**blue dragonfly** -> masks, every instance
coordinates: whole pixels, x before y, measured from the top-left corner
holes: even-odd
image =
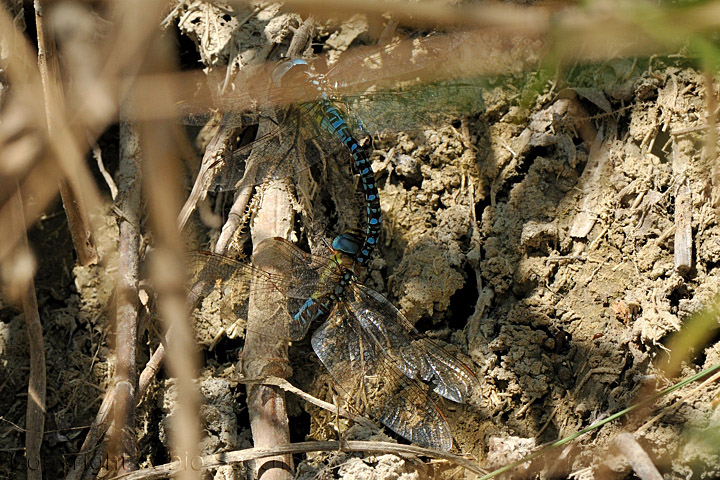
[[[195,285],[203,285],[194,293],[202,297],[214,289],[217,279],[246,291],[253,289],[275,289],[288,298],[288,310],[292,316],[288,326],[288,340],[297,341],[305,337],[314,322],[323,322],[314,331],[311,338],[312,348],[350,403],[410,441],[428,447],[449,451],[452,445],[452,436],[446,418],[431,396],[431,391],[454,402],[466,402],[478,381],[472,370],[418,331],[385,297],[360,283],[355,274],[355,258],[362,244],[362,234],[348,232],[338,236],[332,241],[331,257],[310,255],[282,238],[271,238],[259,243],[252,264],[201,251],[191,257],[192,280]],[[260,267],[270,262],[283,273],[270,273]]]
[[[480,110],[482,99],[479,83],[453,82],[409,88],[401,91],[377,92],[370,95],[342,97],[337,93],[340,87],[330,76],[315,73],[306,61],[298,59],[283,62],[276,67],[272,75],[272,83],[283,91],[300,90],[301,94],[293,93],[290,97],[315,98],[289,108],[273,130],[224,159],[224,167],[218,176],[220,180],[214,183],[215,189],[224,190],[251,186],[268,180],[288,177],[330,157],[351,155],[353,172],[359,175],[365,202],[366,217],[365,238],[355,259],[361,265],[367,262],[378,241],[381,222],[380,202],[374,173],[369,160],[369,150],[360,143],[359,138],[368,134],[368,128],[378,131],[413,129],[457,118]],[[340,145],[346,152],[336,152]]]
[[[289,81],[300,88],[312,90],[318,98],[314,101],[302,103],[287,111],[284,123],[290,126],[294,140],[290,142],[280,141],[278,137],[280,130],[255,141],[249,149],[240,150],[233,155],[234,161],[227,162],[230,172],[237,174],[240,170],[237,165],[237,159],[250,154],[261,155],[265,161],[251,164],[250,171],[243,172],[243,179],[233,183],[238,187],[243,183],[258,183],[268,179],[284,177],[288,175],[286,161],[292,157],[291,166],[296,168],[301,162],[300,157],[305,155],[313,145],[318,145],[323,133],[334,139],[336,145],[342,145],[352,158],[352,171],[360,176],[361,189],[364,195],[366,214],[366,228],[363,243],[355,258],[359,264],[366,264],[377,243],[380,234],[381,218],[380,202],[374,173],[370,164],[368,152],[351,132],[345,114],[332,98],[326,78],[311,71],[307,62],[301,59],[296,59],[283,62],[277,66],[272,76],[274,85]],[[307,149],[296,149],[296,145],[302,141],[304,136],[305,142],[310,141],[311,145],[306,145]],[[291,145],[285,151],[286,145]]]

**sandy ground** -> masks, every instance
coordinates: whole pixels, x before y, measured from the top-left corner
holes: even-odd
[[[384,218],[382,243],[362,280],[386,296],[420,329],[473,367],[482,384],[467,404],[440,401],[452,428],[456,451],[470,454],[487,470],[503,465],[541,444],[564,437],[641,400],[648,388],[662,388],[720,361],[715,329],[674,379],[657,367],[667,358],[667,339],[719,291],[720,228],[712,199],[718,188],[704,136],[706,111],[704,78],[684,57],[612,60],[601,65],[573,66],[557,81],[547,81],[527,106],[520,103],[537,77],[532,73],[490,80],[482,95],[483,108],[455,122],[407,132],[385,133],[374,138],[373,166],[377,174]],[[112,318],[112,257],[104,267],[76,268],[64,217],[57,206],[32,230],[31,241],[41,263],[36,283],[45,332],[48,363],[48,412],[43,460],[46,471],[67,471],[100,404],[112,366],[109,332]],[[229,303],[218,292],[193,317],[206,365],[198,382],[203,396],[204,453],[251,447],[243,385],[238,385],[236,363],[244,332]],[[635,434],[666,479],[720,477],[720,453],[717,448],[717,387],[708,387]],[[22,478],[22,447],[28,358],[22,318],[7,305],[0,312],[0,409],[4,420],[0,436],[0,477]],[[648,414],[613,422],[529,466],[524,475],[546,478],[634,478],[623,454],[613,446],[617,433],[636,432],[653,414],[688,392],[690,387],[660,400]],[[211,16],[216,35],[202,37],[207,18],[186,9],[183,32],[203,39],[200,58],[207,67],[223,68],[231,54],[246,61],[265,46],[253,32],[267,27],[280,36],[297,17],[264,13],[251,19],[229,47],[224,36],[233,23]],[[390,455],[363,456],[332,452],[308,456],[297,468],[300,478],[423,478],[429,471],[415,462]],[[298,205],[312,205],[303,218],[327,218],[317,225],[303,224],[304,232],[322,236],[362,222],[362,197],[337,196],[338,185],[350,185],[344,165],[314,179],[321,187]],[[173,382],[162,374],[140,408],[137,434],[143,460],[157,464],[167,461],[166,417],[173,411]],[[306,340],[291,347],[292,384],[316,396],[332,402],[331,381]],[[336,439],[335,417],[289,396],[289,411],[293,440]],[[315,41],[333,53],[370,38],[367,25],[358,21],[320,26]],[[676,269],[675,242],[679,214],[690,215],[692,264]],[[346,439],[397,439],[391,433],[374,432],[344,423],[339,428]],[[157,326],[149,324],[140,352],[141,363],[158,343]],[[193,244],[208,249],[208,232],[194,222]],[[110,244],[118,239],[114,219],[108,216],[102,240]],[[108,146],[114,142],[112,131],[103,139]]]

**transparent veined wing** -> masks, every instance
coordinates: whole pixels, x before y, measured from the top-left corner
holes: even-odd
[[[468,399],[473,388],[477,383],[477,378],[471,370],[454,356],[428,338],[417,331],[395,306],[379,293],[358,283],[354,283],[345,294],[345,299],[354,316],[368,335],[386,355],[394,360],[398,368],[411,378],[418,378],[431,383],[436,393],[455,402],[462,403]]]
[[[452,436],[446,418],[430,397],[427,389],[417,381],[408,377],[396,367],[396,363],[384,353],[377,343],[353,318],[351,313],[341,301],[327,321],[312,334],[312,346],[321,361],[344,392],[349,402],[373,418],[377,419],[394,431],[414,443],[447,451],[452,447]]]
[[[320,283],[329,261],[327,257],[311,255],[284,239],[275,237],[264,240],[257,246],[251,262],[209,252],[194,252],[189,255],[188,266],[191,284],[202,283],[198,295],[207,295],[214,287],[214,282],[232,283],[250,290],[276,289],[286,296],[298,299],[307,299],[323,287]],[[324,282],[330,281],[326,273]]]

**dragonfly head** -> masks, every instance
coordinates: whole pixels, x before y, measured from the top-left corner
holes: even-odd
[[[350,257],[356,257],[363,242],[363,238],[359,231],[355,230],[349,230],[335,237],[332,242],[332,249],[337,252],[342,253]]]
[[[286,74],[290,76],[296,76],[302,73],[307,73],[309,70],[309,65],[307,61],[303,59],[295,59],[291,60],[288,60],[281,63],[275,68],[272,74],[272,78],[275,85],[280,86],[282,81]],[[288,77],[284,78],[287,80]]]

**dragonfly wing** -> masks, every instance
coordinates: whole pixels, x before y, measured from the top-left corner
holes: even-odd
[[[209,183],[214,191],[232,191],[242,188],[249,188],[271,180],[288,178],[307,170],[310,166],[322,163],[329,157],[334,157],[341,143],[314,125],[312,118],[304,118],[310,114],[299,107],[290,109],[280,123],[271,127],[264,133],[259,132],[255,140],[222,157],[214,170],[214,178]]]
[[[265,240],[259,244],[253,257],[253,264],[264,271],[279,271],[293,281],[284,283],[279,288],[285,295],[301,300],[289,305],[289,310],[292,316],[289,325],[290,338],[294,341],[304,338],[308,331],[313,319],[320,319],[323,311],[329,311],[329,307],[322,310],[321,303],[326,302],[325,296],[330,284],[336,283],[339,272],[337,264],[325,257],[308,254],[293,244],[278,237]]]
[[[306,299],[312,296],[323,288],[322,282],[327,281],[322,279],[324,273],[331,263],[329,258],[309,254],[287,240],[277,237],[262,240],[257,246],[253,258],[253,266],[259,269],[272,274],[274,280],[276,270],[285,281],[278,282],[277,287],[282,293],[293,298]],[[337,278],[333,272],[326,279]]]
[[[233,302],[238,316],[247,318],[249,297],[251,292],[263,294],[274,290],[283,293],[287,298],[287,310],[291,316],[288,327],[289,339],[295,341],[304,338],[310,326],[310,319],[324,298],[313,295],[319,289],[318,282],[319,275],[316,269],[328,268],[329,260],[307,254],[292,244],[280,238],[273,238],[261,242],[252,264],[209,252],[197,252],[190,255],[188,269],[190,273],[190,291],[192,303],[196,304],[201,299],[217,288],[219,282],[233,289]],[[301,309],[308,310],[309,315],[297,315]]]
[[[466,116],[478,113],[484,109],[483,96],[484,85],[482,80],[473,79],[469,81],[455,81],[416,85],[400,91],[381,91],[350,97],[343,99],[349,111],[361,120],[365,128],[373,134],[404,130],[416,130],[434,126],[445,125]]]
[[[405,375],[358,323],[352,320],[352,315],[343,304],[338,304],[334,314],[312,335],[312,346],[319,358],[346,395],[347,399],[400,435],[417,444],[448,451],[452,445],[452,438],[447,420],[421,384]]]
[[[215,191],[232,191],[240,188],[258,185],[270,180],[284,178],[291,176],[295,167],[301,160],[295,145],[297,133],[291,126],[298,122],[294,122],[285,127],[279,126],[274,126],[264,133],[259,132],[255,140],[229,153],[220,159],[215,170],[215,176],[211,184]]]
[[[367,333],[386,354],[395,360],[398,368],[411,378],[420,378],[433,384],[434,391],[440,395],[453,401],[461,403],[467,400],[473,387],[477,384],[477,378],[469,368],[445,350],[428,338],[420,334],[400,312],[387,299],[376,291],[355,282],[345,294],[349,307]]]
[[[189,255],[188,262],[189,280],[191,301],[195,304],[202,298],[208,295],[218,286],[218,282],[231,287],[237,296],[242,294],[243,298],[234,298],[234,303],[242,306],[237,315],[247,318],[247,301],[251,290],[262,290],[275,288],[270,275],[252,267],[249,263],[236,260],[229,257],[208,252],[194,252]]]
[[[202,251],[190,253],[188,260],[188,268],[191,284],[203,282],[202,285],[198,285],[199,290],[195,291],[200,295],[206,295],[215,287],[212,285],[216,280],[220,280],[224,282],[233,282],[242,285],[249,285],[255,270],[248,264],[239,260],[209,252]]]

